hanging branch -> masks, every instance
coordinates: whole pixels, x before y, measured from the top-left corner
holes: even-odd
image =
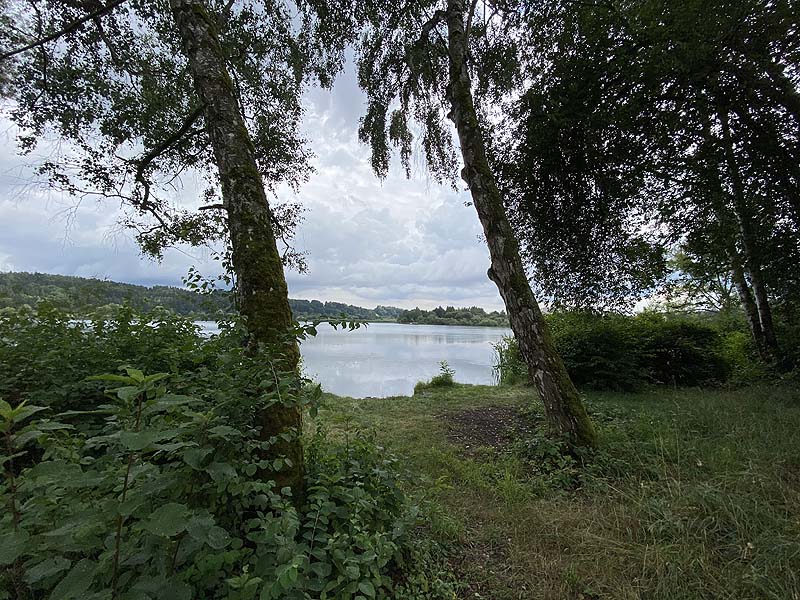
[[[0,61],[4,60],[26,51],[43,45],[75,31],[82,25],[89,21],[106,14],[127,0],[112,0],[110,3],[72,22],[65,27],[43,38],[38,39],[22,47],[0,54]]]

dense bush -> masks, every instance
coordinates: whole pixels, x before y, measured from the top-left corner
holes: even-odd
[[[197,369],[198,363],[211,359],[212,355],[204,348],[197,328],[191,321],[164,310],[136,314],[130,306],[116,307],[105,315],[77,321],[45,302],[36,309],[3,309],[0,313],[0,396],[13,403],[25,400],[57,410],[84,409],[102,400],[102,383],[86,379],[90,375],[114,371],[125,365],[134,365],[146,372],[186,372]]]
[[[599,316],[586,313],[553,313],[546,316],[556,347],[563,359],[570,375],[577,386],[593,389],[631,389],[639,386],[648,377],[647,368],[640,347],[641,340],[637,336],[641,334],[633,325],[633,319],[620,315]]]
[[[590,389],[633,390],[649,384],[664,384],[678,386],[713,385],[725,381],[734,367],[752,363],[749,346],[737,331],[724,333],[712,325],[683,317],[654,313],[644,313],[634,316],[563,312],[546,315],[554,341],[572,379],[578,387]],[[510,337],[496,346],[495,367],[500,384],[514,383],[528,380],[515,341]]]
[[[0,400],[0,434],[4,435],[2,501],[8,508],[0,518],[0,598],[172,599],[453,598],[452,585],[425,574],[426,557],[415,540],[416,511],[402,491],[395,460],[363,436],[345,444],[333,443],[320,433],[307,445],[306,498],[298,509],[287,490],[276,490],[268,474],[282,469],[281,458],[264,458],[273,440],[262,441],[254,417],[279,402],[313,407],[319,389],[274,371],[267,356],[250,359],[239,349],[236,323],[228,324],[221,336],[204,341],[191,333],[191,324],[169,317],[157,323],[140,316],[108,324],[76,324],[48,308],[40,314],[6,316],[3,332],[3,393],[13,401]],[[86,376],[99,365],[115,366],[132,358],[172,366],[172,372],[147,376],[135,367],[87,381]],[[49,374],[38,381],[31,375],[15,375],[10,355],[21,358],[25,369],[44,367]],[[24,347],[34,333],[49,341],[33,347]],[[59,363],[69,394],[54,393],[59,386]],[[81,403],[81,385],[113,388],[104,393],[91,387]],[[152,352],[147,351],[143,339],[152,340]]]

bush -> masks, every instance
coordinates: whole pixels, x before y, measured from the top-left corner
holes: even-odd
[[[0,494],[7,509],[0,517],[0,598],[190,599],[429,598],[454,598],[450,583],[422,575],[427,563],[414,536],[418,513],[402,491],[395,459],[363,437],[344,445],[331,442],[319,433],[307,447],[306,499],[298,509],[286,490],[278,490],[268,475],[283,468],[286,458],[264,457],[274,440],[262,440],[254,417],[279,402],[311,407],[318,397],[318,388],[273,371],[268,357],[248,358],[240,350],[235,322],[222,336],[205,341],[197,338],[180,351],[181,341],[191,342],[177,321],[137,326],[145,317],[131,318],[132,328],[113,326],[114,334],[98,335],[96,328],[70,325],[67,318],[53,311],[4,329],[4,342],[30,365],[50,364],[50,375],[40,383],[28,376],[1,382],[5,390],[24,383],[22,394],[32,402],[0,401],[0,432],[6,440]],[[190,370],[148,375],[134,368],[86,381],[85,365],[116,364],[136,353],[139,335],[155,342],[149,360],[193,366]],[[79,405],[77,383],[114,388]],[[53,342],[49,356],[43,343],[36,352],[21,347],[34,330]],[[70,393],[57,395],[60,359]],[[441,591],[430,596],[415,582]],[[33,405],[36,397],[51,405]]]
[[[638,348],[639,360],[646,370],[651,382],[681,386],[691,386],[717,384],[726,380],[729,369],[722,352],[722,340],[718,331],[710,326],[689,320],[670,318],[658,313],[644,313],[633,318],[633,328],[638,337]]]
[[[552,313],[546,317],[556,346],[574,383],[579,387],[589,389],[631,390],[640,387],[648,378],[647,365],[643,364],[638,333],[633,326],[634,319],[621,315],[609,315],[601,316],[588,313]]]
[[[449,387],[455,384],[454,375],[455,377],[455,372],[449,365],[447,361],[440,361],[440,373],[432,377],[430,381],[426,382],[419,382],[415,385],[414,390],[415,393],[424,389],[440,387]]]
[[[725,381],[731,372],[733,349],[725,345],[726,338],[715,327],[692,320],[654,313],[644,313],[634,316],[566,312],[548,314],[546,318],[556,347],[574,383],[582,389],[629,391],[651,384],[664,384],[680,386],[711,385]],[[509,384],[527,381],[525,366],[522,362],[516,341],[512,338],[504,340],[495,346],[495,369],[500,384]]]
[[[499,385],[514,385],[528,382],[528,374],[527,367],[521,357],[518,345],[514,337],[507,336],[492,345],[495,353],[494,359],[493,370],[495,379]]]
[[[161,309],[137,315],[129,306],[115,307],[108,315],[79,321],[43,302],[35,309],[2,309],[0,316],[0,396],[16,403],[27,399],[38,405],[50,407],[57,411],[85,409],[104,400],[102,382],[86,380],[89,375],[114,371],[125,365],[135,365],[146,372],[184,372],[197,369],[200,362],[212,358],[203,349],[203,340],[198,334],[198,328],[190,320]]]

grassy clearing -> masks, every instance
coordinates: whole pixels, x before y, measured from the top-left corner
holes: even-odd
[[[590,394],[588,404],[601,433],[601,449],[585,468],[563,459],[535,429],[521,435],[479,435],[493,416],[514,415],[507,407],[520,408],[535,423],[541,418],[527,388],[459,386],[424,389],[411,398],[355,399],[328,396],[318,421],[335,436],[350,437],[374,434],[380,442],[403,458],[410,474],[409,481],[429,517],[431,534],[452,549],[451,563],[462,583],[462,597],[498,600],[528,598],[799,599],[800,587],[800,391],[786,387],[751,388],[735,391],[662,389],[640,394]],[[468,443],[472,439],[500,439],[495,448]],[[517,418],[497,423],[496,430],[520,426]]]

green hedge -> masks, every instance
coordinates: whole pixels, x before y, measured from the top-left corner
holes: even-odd
[[[735,344],[728,340],[729,336],[713,325],[685,317],[660,313],[644,313],[634,316],[614,314],[603,315],[581,312],[560,312],[546,315],[547,320],[556,346],[576,386],[586,389],[633,390],[652,384],[683,386],[714,385],[725,381],[730,377],[732,367],[747,362],[749,348],[737,331]],[[515,383],[525,378],[515,341],[509,338],[496,347],[496,370],[500,384]]]

